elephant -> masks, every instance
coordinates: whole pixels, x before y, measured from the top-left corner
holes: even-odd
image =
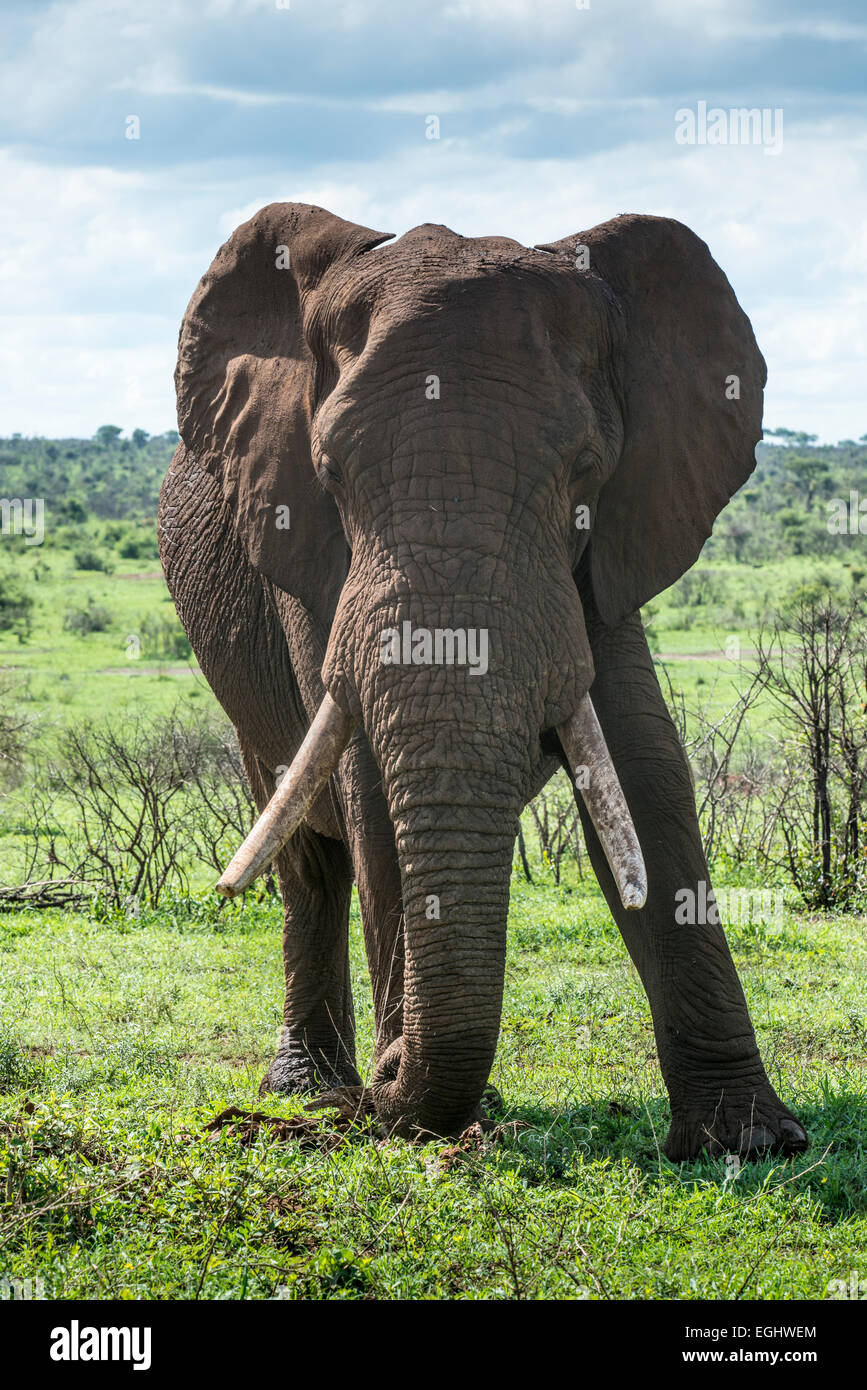
[[[230,898],[274,863],[283,899],[284,1023],[261,1089],[287,1094],[360,1086],[347,947],[352,882],[356,885],[374,1000],[376,1052],[368,1098],[386,1134],[413,1138],[456,1135],[478,1120],[498,1041],[504,985],[507,917],[515,841],[522,810],[561,766],[570,772],[593,868],[647,993],[672,1118],[664,1152],[675,1162],[730,1150],[748,1156],[803,1150],[808,1136],[770,1084],[718,914],[689,927],[676,921],[676,894],[709,883],[689,765],[660,690],[638,610],[693,565],[720,511],[753,470],[767,373],[749,321],[705,243],[677,220],[633,213],[535,248],[501,236],[472,238],[426,223],[395,239],[308,204],[271,203],[233,232],[197,286],[180,327],[176,380],[180,442],[160,492],[159,544],[167,584],[202,671],[234,727],[260,818],[217,885]]]

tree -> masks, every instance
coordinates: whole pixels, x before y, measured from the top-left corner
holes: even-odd
[[[65,520],[71,523],[82,523],[87,521],[88,517],[88,511],[81,499],[75,496],[70,496],[58,509]]]
[[[779,439],[783,445],[805,447],[816,443],[818,436],[801,431],[795,431],[781,427],[776,429],[764,431],[765,436]]]
[[[142,449],[149,439],[149,433],[141,428],[137,428],[132,431],[131,439],[137,449]]]
[[[785,538],[787,552],[800,556],[804,551],[806,531],[806,522],[803,514],[792,508],[787,508],[778,513],[778,523]]]
[[[830,475],[829,465],[824,459],[801,455],[797,455],[786,459],[786,469],[804,502],[806,511],[810,513],[816,495],[824,490]]]
[[[733,551],[735,561],[739,563],[743,561],[746,547],[753,535],[752,530],[747,526],[740,524],[734,519],[728,521],[721,533],[725,542]]]
[[[108,447],[118,439],[122,432],[122,428],[108,423],[99,427],[94,437],[98,443],[104,447]]]

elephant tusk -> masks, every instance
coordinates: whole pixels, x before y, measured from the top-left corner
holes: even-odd
[[[216,885],[216,891],[228,898],[235,898],[260,875],[292,836],[329,780],[352,734],[353,722],[326,693],[307,734],[292,763],[270,801]]]
[[[589,694],[585,694],[574,714],[557,728],[561,743],[608,862],[625,910],[637,910],[645,905],[647,894],[647,877],[642,852],[631,816],[600,725]],[[586,786],[580,785],[579,773],[586,774]]]

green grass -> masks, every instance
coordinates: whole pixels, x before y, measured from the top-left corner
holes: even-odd
[[[808,1154],[734,1169],[720,1159],[675,1167],[660,1155],[669,1119],[645,996],[594,884],[530,885],[514,878],[503,1028],[492,1080],[503,1097],[500,1132],[478,1148],[380,1142],[361,1125],[345,1131],[326,1115],[307,1141],[276,1142],[265,1128],[251,1145],[225,1128],[215,1137],[202,1127],[228,1105],[286,1116],[303,1114],[303,1100],[258,1099],[257,1090],[281,1016],[280,911],[270,900],[222,908],[207,894],[126,920],[52,911],[0,913],[0,1273],[43,1279],[47,1297],[296,1298],[825,1298],[830,1280],[867,1275],[865,1032],[867,1028],[866,920],[786,913],[782,922],[735,925],[728,930],[772,1080],[810,1129]],[[31,764],[50,764],[53,736],[65,723],[169,711],[179,702],[211,711],[216,704],[192,659],[129,658],[129,638],[173,611],[152,545],[153,524],[90,519],[48,528],[42,548],[4,536],[0,567],[25,581],[36,601],[29,640],[0,631],[0,666],[20,672],[22,711],[34,719]],[[736,635],[747,657],[756,626],[798,584],[823,573],[841,590],[856,582],[852,547],[844,540],[829,554],[735,565],[720,547],[699,563],[691,591],[677,585],[653,601],[653,642],[687,697],[722,713],[741,678],[724,645]],[[352,912],[352,953],[362,1071],[369,1077],[372,1044],[370,995],[356,909]],[[29,825],[27,777],[3,801],[0,830],[6,866]],[[109,610],[107,630],[78,637],[63,626],[67,611],[92,605]],[[91,549],[105,555],[111,571],[77,569],[74,556]],[[134,532],[140,538],[139,559],[120,554]],[[763,728],[770,711],[759,705],[750,728]]]
[[[806,1155],[731,1169],[721,1159],[674,1167],[659,1154],[668,1116],[645,996],[596,891],[530,885],[514,880],[503,1031],[492,1079],[503,1099],[499,1140],[468,1149],[378,1141],[360,1125],[336,1134],[328,1115],[306,1143],[270,1141],[266,1129],[248,1146],[229,1130],[202,1132],[207,1121],[229,1105],[287,1116],[303,1112],[302,1099],[258,1099],[257,1088],[280,1018],[279,908],[271,901],[219,908],[206,897],[127,920],[33,911],[0,917],[0,1194],[0,1265],[12,1277],[43,1277],[48,1298],[509,1298],[824,1298],[830,1281],[864,1269],[867,1209],[864,1185],[867,1103],[864,1079],[867,935],[861,918],[811,920],[786,914],[782,923],[735,927],[730,933],[771,1076],[809,1128],[813,1145]],[[361,1065],[368,1075],[372,1041],[370,997],[356,909],[352,912],[352,951]]]
[[[23,642],[12,632],[0,631],[0,667],[21,678],[20,699],[24,709],[44,731],[81,720],[105,718],[126,710],[166,714],[180,700],[191,699],[198,707],[217,707],[193,656],[152,656],[142,638],[143,624],[150,618],[178,624],[156,553],[142,559],[123,559],[103,542],[104,526],[94,523],[56,538],[49,533],[43,547],[25,547],[21,538],[6,539],[2,565],[24,581],[35,601],[32,632]],[[95,605],[108,610],[108,628],[80,635],[63,627],[67,613]],[[74,552],[95,545],[104,551],[113,568],[110,573],[75,568]],[[154,524],[148,523],[139,528],[142,535],[154,539]]]
[[[853,562],[851,550],[844,547],[839,555],[794,556],[762,563],[740,563],[702,557],[689,573],[642,610],[656,660],[665,663],[674,685],[683,691],[690,707],[702,702],[710,714],[721,714],[735,701],[738,691],[746,686],[753,663],[756,636],[799,586],[824,581],[838,595],[853,590]],[[760,701],[749,723],[752,731],[775,722],[772,701]]]

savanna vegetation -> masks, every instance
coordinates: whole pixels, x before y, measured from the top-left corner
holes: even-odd
[[[383,1142],[369,1117],[256,1094],[281,1016],[280,903],[268,880],[238,904],[220,903],[210,885],[252,815],[231,734],[198,670],[161,578],[155,540],[156,491],[177,439],[103,427],[93,440],[0,439],[0,495],[44,500],[44,540],[32,545],[4,512],[0,562],[0,1244],[8,1275],[42,1279],[47,1298],[824,1298],[865,1263],[867,1112],[867,923],[864,833],[867,762],[867,537],[859,529],[860,488],[867,477],[867,439],[819,448],[809,436],[781,430],[759,449],[756,473],[722,517],[696,568],[644,610],[662,682],[690,756],[715,883],[728,891],[728,932],[773,1083],[808,1126],[813,1144],[807,1155],[741,1166],[732,1155],[675,1167],[660,1154],[668,1119],[646,999],[585,861],[568,784],[558,779],[526,814],[514,867],[504,1023],[488,1106],[496,1126],[447,1146]],[[350,924],[361,1065],[370,1074],[372,1014],[356,906]]]

